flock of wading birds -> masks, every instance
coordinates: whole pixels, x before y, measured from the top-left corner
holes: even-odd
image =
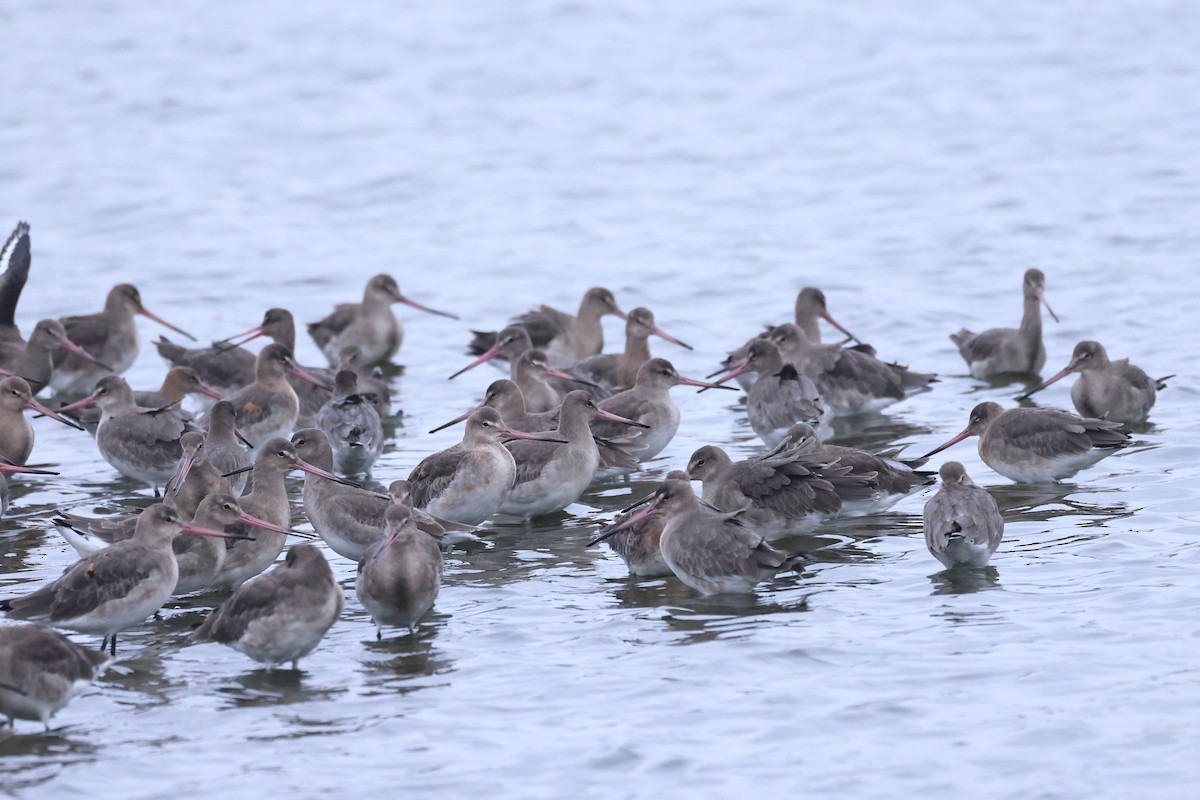
[[[25,340],[15,324],[15,310],[31,264],[29,226],[20,224],[0,251],[0,404],[0,480],[7,507],[7,475],[45,472],[25,467],[34,447],[34,429],[23,409],[93,433],[101,456],[121,474],[151,485],[163,500],[134,515],[90,518],[65,511],[52,522],[82,558],[35,592],[0,602],[8,617],[105,637],[95,652],[39,624],[0,627],[0,708],[6,716],[45,722],[106,666],[120,632],[153,616],[171,596],[218,588],[233,592],[192,634],[193,641],[224,643],[271,667],[300,659],[315,647],[342,611],[343,595],[322,552],[297,543],[273,570],[287,537],[316,538],[292,529],[284,476],[302,470],[304,514],[332,551],[358,562],[357,596],[377,625],[414,628],[438,596],[444,548],[474,536],[475,527],[497,514],[527,519],[562,511],[602,475],[631,471],[663,450],[677,432],[681,413],[668,392],[680,384],[713,390],[736,378],[746,391],[749,422],[771,451],[736,463],[719,446],[702,447],[658,488],[591,539],[608,541],[636,576],[674,575],[701,593],[744,592],[784,570],[801,570],[803,555],[775,549],[767,539],[811,527],[826,517],[877,513],[936,479],[919,468],[933,455],[970,436],[979,436],[979,456],[995,471],[1019,483],[1066,479],[1128,445],[1124,424],[1144,422],[1162,384],[1125,360],[1111,362],[1098,342],[1079,342],[1067,366],[1032,392],[1078,372],[1071,395],[1080,416],[1057,409],[978,404],[961,434],[917,460],[824,444],[833,417],[873,412],[930,386],[937,378],[882,361],[829,315],[822,291],[805,287],[796,299],[794,323],[772,326],[730,354],[713,383],[681,377],[668,360],[650,356],[650,336],[689,347],[658,328],[649,309],[622,311],[609,289],[590,288],[574,316],[544,305],[496,333],[476,332],[469,351],[478,357],[452,377],[487,361],[508,361],[511,378],[491,383],[481,404],[444,426],[466,421],[462,442],[426,458],[382,495],[349,479],[368,475],[384,441],[381,420],[392,412],[388,385],[375,367],[399,351],[403,331],[390,306],[398,301],[446,317],[405,297],[388,274],[371,278],[358,304],[345,304],[307,328],[332,369],[301,368],[293,357],[296,328],[288,310],[270,308],[259,326],[206,348],[188,349],[161,337],[155,347],[172,366],[157,391],[134,392],[120,375],[138,355],[137,313],[194,338],[148,311],[133,285],[114,286],[101,313],[39,321]],[[1004,523],[995,501],[954,461],[940,468],[941,487],[924,508],[924,534],[930,552],[947,567],[983,568],[1001,541]],[[1022,281],[1024,312],[1019,326],[952,335],[973,377],[1036,377],[1046,360],[1042,337],[1043,272],[1031,268]],[[625,351],[604,355],[601,318],[612,313],[626,321]],[[198,418],[179,407],[190,392],[217,401]],[[76,400],[52,410],[34,398],[47,387]],[[837,344],[821,344],[822,318],[848,338]],[[274,340],[255,356],[241,346],[260,335]]]

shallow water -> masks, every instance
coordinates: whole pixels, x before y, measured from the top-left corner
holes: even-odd
[[[448,383],[472,327],[493,327],[537,301],[571,309],[588,285],[610,285],[624,307],[651,306],[664,330],[698,346],[695,354],[655,343],[685,374],[702,375],[762,322],[786,320],[801,285],[821,285],[837,318],[885,355],[943,375],[943,383],[842,434],[852,443],[927,449],[960,430],[973,403],[1020,393],[970,380],[947,334],[1017,322],[1021,272],[1039,265],[1061,324],[1047,323],[1048,373],[1064,365],[1078,339],[1094,338],[1158,376],[1178,372],[1134,446],[1061,486],[1015,487],[986,468],[966,443],[947,453],[996,493],[1008,525],[991,570],[965,577],[940,572],[920,538],[921,494],[874,518],[838,521],[784,545],[820,549],[820,564],[741,599],[703,599],[673,580],[631,581],[613,554],[584,545],[596,526],[702,444],[719,443],[741,458],[762,451],[734,394],[675,392],[685,420],[672,446],[631,481],[598,485],[559,520],[496,528],[489,547],[451,555],[435,612],[416,637],[379,642],[352,591],[353,564],[334,556],[348,608],[300,673],[265,673],[231,649],[183,644],[215,597],[190,598],[123,636],[121,663],[60,715],[50,735],[27,723],[0,745],[0,782],[16,796],[236,796],[265,787],[303,797],[351,787],[432,796],[540,797],[734,793],[943,797],[1188,796],[1197,780],[1197,475],[1195,261],[1200,183],[1197,9],[1192,3],[973,3],[909,8],[901,4],[686,3],[359,4],[320,11],[279,2],[64,6],[19,0],[0,9],[8,34],[0,86],[0,221],[31,220],[35,264],[19,310],[20,323],[98,308],[113,282],[134,281],[152,310],[208,339],[249,328],[275,303],[308,321],[357,296],[369,275],[388,270],[414,299],[462,315],[460,323],[408,312],[399,400],[405,416],[375,475],[386,482],[461,435],[422,433],[472,405],[495,373],[481,369]],[[33,462],[61,469],[62,478],[21,480],[2,530],[0,590],[19,593],[55,575],[75,556],[45,522],[57,507],[113,509],[148,496],[113,473],[82,435],[40,419]],[[164,368],[147,342],[160,332],[147,321],[132,384],[155,386]],[[1038,399],[1069,406],[1068,381]],[[319,363],[316,347],[303,340],[301,361]]]

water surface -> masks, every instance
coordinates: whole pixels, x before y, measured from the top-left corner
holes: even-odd
[[[1188,796],[1198,776],[1197,569],[1196,281],[1200,52],[1195,5],[1183,2],[902,4],[531,2],[480,4],[359,3],[334,10],[278,2],[66,5],[15,1],[0,10],[8,35],[0,86],[0,221],[33,223],[35,265],[18,313],[25,331],[39,318],[97,309],[113,282],[134,281],[151,309],[208,339],[251,327],[269,305],[286,305],[304,322],[358,296],[368,276],[387,270],[415,300],[462,315],[461,323],[411,313],[396,386],[404,416],[376,477],[394,479],[460,433],[423,433],[472,405],[495,374],[482,369],[449,383],[469,335],[539,301],[570,309],[589,285],[609,285],[626,308],[644,304],[696,353],[654,344],[686,374],[701,375],[763,322],[786,320],[799,287],[822,286],[835,316],[886,356],[944,376],[936,390],[841,432],[850,443],[927,449],[961,429],[972,404],[1019,393],[968,378],[948,333],[1017,322],[1023,269],[1041,266],[1061,324],[1047,326],[1048,370],[1064,366],[1076,341],[1093,337],[1157,375],[1178,373],[1135,446],[1060,486],[1015,487],[986,468],[968,444],[948,453],[997,493],[1008,527],[992,569],[969,577],[943,574],[920,538],[921,494],[872,519],[838,521],[784,545],[820,549],[820,564],[741,599],[704,599],[672,580],[631,581],[613,554],[584,544],[599,523],[704,443],[722,444],[739,458],[762,452],[736,396],[675,390],[685,420],[673,445],[631,481],[598,485],[565,515],[532,527],[498,526],[488,547],[452,554],[435,612],[418,636],[380,642],[352,592],[353,564],[332,558],[349,600],[342,619],[299,672],[266,673],[228,648],[184,646],[187,634],[219,596],[183,600],[123,637],[120,665],[62,713],[50,735],[27,723],[0,745],[0,781],[15,796],[239,796],[266,789],[303,797],[352,788],[423,796],[563,797],[757,794],[956,797]],[[0,589],[23,592],[58,574],[75,556],[46,523],[57,507],[110,510],[148,498],[113,472],[78,433],[39,420],[34,462],[61,469],[62,478],[22,480],[0,534]],[[164,367],[148,345],[127,377],[139,388],[157,385]],[[1066,384],[1040,396],[1045,404],[1070,404]],[[300,360],[318,364],[316,347],[303,339]]]

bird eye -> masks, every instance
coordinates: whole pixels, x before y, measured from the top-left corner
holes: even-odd
[[[286,452],[282,450],[278,451],[277,451],[276,455],[281,457],[285,457],[286,456]]]
[[[707,462],[703,459],[701,459],[696,462],[696,466],[701,466]]]

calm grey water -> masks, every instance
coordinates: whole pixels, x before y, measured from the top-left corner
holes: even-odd
[[[943,375],[943,384],[844,434],[849,442],[927,449],[961,429],[972,404],[1018,393],[970,380],[947,334],[1017,321],[1022,270],[1041,266],[1061,325],[1047,325],[1048,371],[1064,365],[1076,341],[1093,337],[1157,375],[1178,373],[1134,447],[1061,486],[1015,487],[986,468],[967,444],[949,453],[994,490],[1009,523],[992,571],[971,582],[942,575],[920,537],[921,495],[874,519],[837,522],[789,544],[822,549],[823,563],[741,600],[704,600],[673,580],[631,581],[612,553],[583,546],[597,524],[702,444],[717,443],[744,457],[761,451],[736,397],[676,391],[685,418],[676,442],[630,483],[599,485],[558,521],[495,530],[490,548],[452,555],[435,614],[417,637],[379,642],[352,591],[353,564],[332,557],[349,597],[343,618],[298,673],[267,674],[228,648],[184,646],[187,633],[218,596],[180,602],[124,637],[121,664],[61,714],[51,735],[28,723],[0,745],[0,782],[17,797],[196,797],[399,790],[416,797],[708,796],[1189,797],[1200,774],[1197,498],[1196,252],[1200,252],[1200,8],[1189,2],[782,3],[692,2],[359,3],[318,8],[289,3],[64,4],[14,0],[0,8],[6,35],[0,81],[0,224],[32,221],[35,265],[18,314],[27,331],[38,318],[96,309],[113,282],[135,281],[152,310],[208,339],[253,326],[268,305],[284,305],[307,321],[358,295],[370,274],[391,271],[414,299],[461,314],[463,323],[406,313],[401,426],[376,475],[388,481],[460,434],[423,432],[472,405],[495,374],[484,369],[447,383],[472,326],[494,327],[537,301],[571,309],[588,285],[610,285],[624,306],[649,305],[664,329],[698,346],[695,354],[655,345],[687,374],[703,374],[762,322],[786,320],[801,285],[824,287],[834,315],[885,355]],[[33,461],[61,469],[62,478],[22,480],[0,534],[0,591],[24,591],[57,574],[75,555],[45,523],[56,507],[113,509],[147,496],[115,475],[82,435],[41,420]],[[145,346],[130,381],[151,388],[164,368]],[[1041,402],[1069,406],[1067,385],[1045,392]],[[306,339],[301,361],[320,362]]]

